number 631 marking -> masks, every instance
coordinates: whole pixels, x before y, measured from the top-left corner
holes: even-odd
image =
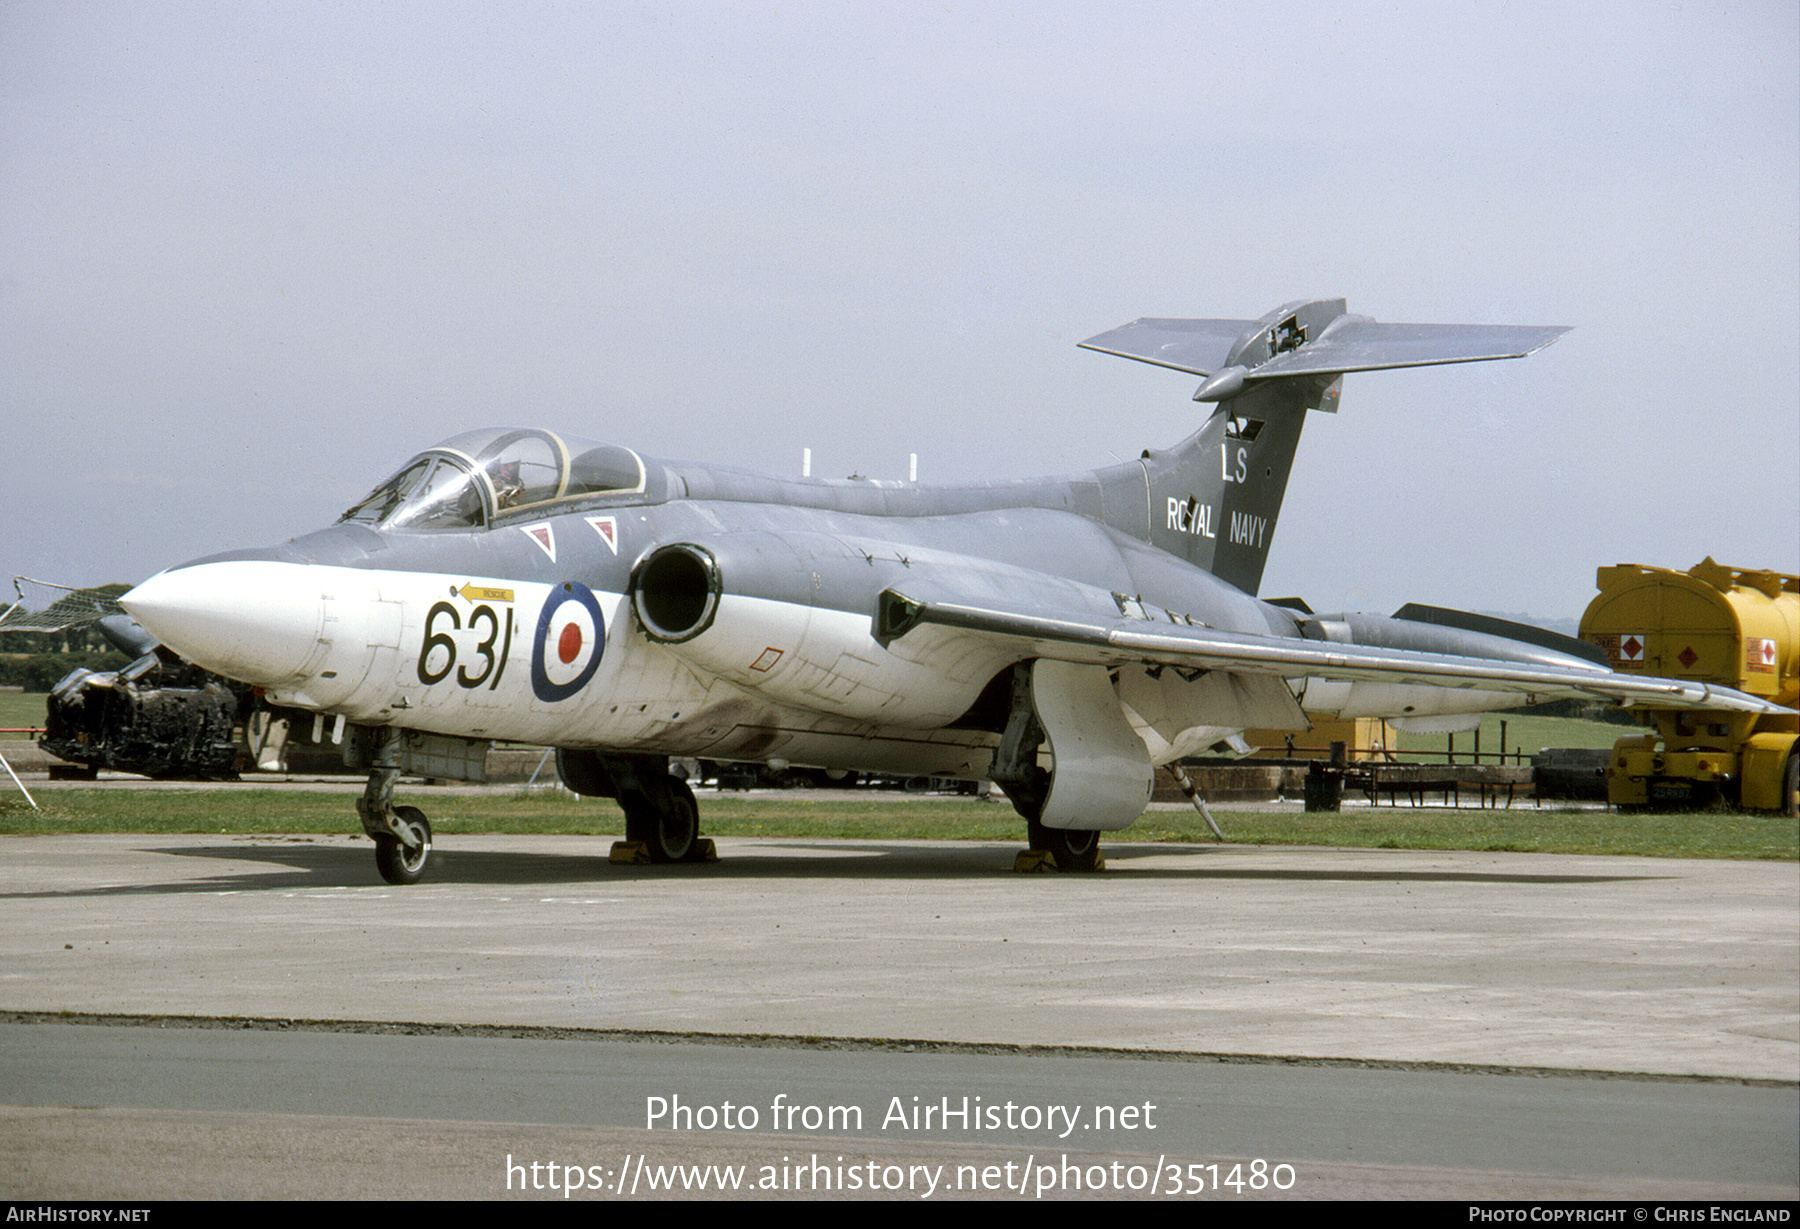
[[[474,653],[482,662],[478,673],[471,674],[467,666],[458,667],[459,641],[453,633],[464,629],[456,606],[447,601],[439,601],[431,607],[424,624],[425,635],[417,663],[417,676],[427,686],[442,681],[455,670],[457,683],[465,689],[474,689],[486,683],[490,690],[496,688],[505,670],[514,629],[514,615],[510,604],[505,611],[504,623],[490,604],[476,605],[469,615],[468,629],[473,632],[486,625],[486,635],[475,644]],[[442,650],[441,665],[434,669],[431,664],[435,650]],[[440,618],[449,619],[449,631],[437,630]]]

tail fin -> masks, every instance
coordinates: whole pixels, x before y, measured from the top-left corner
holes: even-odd
[[[1344,372],[1524,357],[1569,331],[1564,327],[1386,324],[1346,312],[1344,299],[1292,302],[1257,320],[1142,319],[1079,343],[1087,348],[1206,377],[1194,399],[1219,405],[1203,428],[1171,450],[1147,452],[1142,460],[1150,511],[1146,540],[1202,567],[1247,593],[1257,593],[1307,410],[1336,411]]]

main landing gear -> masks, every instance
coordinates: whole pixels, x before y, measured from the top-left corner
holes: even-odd
[[[1029,848],[1015,859],[1016,872],[1064,871],[1091,872],[1104,869],[1098,830],[1051,828],[1040,822],[1052,782],[1051,774],[1038,765],[1038,749],[1048,736],[1037,716],[1032,699],[1030,670],[1018,667],[1014,674],[1010,715],[991,768],[992,779],[1002,786],[1013,806],[1027,822]]]
[[[558,771],[565,785],[581,796],[615,798],[625,816],[626,840],[614,844],[610,859],[616,863],[664,863],[717,861],[714,842],[699,835],[698,805],[689,783],[670,775],[668,757],[649,755],[603,755],[592,751],[557,750]]]
[[[1104,861],[1100,851],[1100,835],[1097,829],[1052,829],[1027,816],[1027,824],[1030,849],[1015,859],[1015,870],[1028,871],[1051,869],[1074,872],[1091,872],[1104,869]],[[1049,858],[1049,866],[1033,856],[1046,853]]]

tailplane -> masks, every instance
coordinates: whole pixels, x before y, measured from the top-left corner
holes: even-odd
[[[1146,540],[1202,567],[1248,594],[1257,593],[1307,410],[1336,412],[1343,373],[1521,357],[1544,347],[1568,330],[1562,327],[1390,324],[1347,313],[1344,299],[1292,302],[1257,320],[1142,319],[1084,341],[1080,346],[1204,377],[1193,399],[1218,405],[1201,430],[1171,450],[1147,452],[1142,461],[1151,508]]]

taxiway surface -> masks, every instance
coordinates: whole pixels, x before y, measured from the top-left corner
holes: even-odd
[[[715,867],[613,868],[595,837],[447,837],[426,884],[393,889],[375,879],[368,843],[350,838],[71,836],[7,839],[0,871],[0,1007],[16,1013],[92,1013],[114,1024],[93,1029],[20,1014],[4,1031],[12,1197],[80,1193],[64,1184],[98,1148],[120,1157],[186,1131],[195,1157],[242,1153],[267,1132],[328,1142],[308,1190],[387,1194],[401,1170],[338,1145],[371,1130],[431,1151],[458,1140],[476,1191],[494,1195],[501,1154],[730,1158],[829,1148],[885,1157],[1058,1155],[1289,1162],[1312,1175],[1304,1193],[1581,1194],[1790,1197],[1800,1191],[1800,873],[1792,864],[1318,849],[1111,844],[1100,876],[1014,876],[1013,845],[722,839]],[[1156,1130],[1086,1138],[1049,1132],[944,1140],[890,1130],[867,1133],[670,1132],[641,1122],[651,1086],[706,1104],[767,1104],[781,1086],[873,1114],[899,1095],[1069,1106],[1182,1105]],[[455,1025],[574,1030],[553,1043],[625,1047],[566,1064],[570,1072],[684,1065],[687,1075],[591,1087],[575,1120],[482,1101],[551,1040],[482,1036],[480,1058],[455,1053]],[[183,1028],[185,1017],[433,1025],[406,1039],[255,1029],[262,1049],[239,1054],[240,1034]],[[422,1101],[378,1093],[403,1041]],[[287,1090],[320,1087],[322,1070],[359,1095],[310,1107]],[[238,1155],[246,1193],[271,1190],[292,1165],[264,1173]],[[848,1060],[805,1039],[893,1041]],[[455,1160],[413,1168],[439,1194]],[[705,1046],[651,1044],[641,1034],[700,1036]],[[770,1049],[742,1038],[798,1039]]]

